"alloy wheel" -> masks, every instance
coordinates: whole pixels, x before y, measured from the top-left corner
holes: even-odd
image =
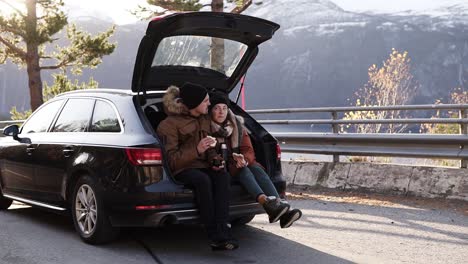
[[[94,192],[92,188],[86,184],[82,184],[76,194],[75,205],[75,214],[76,220],[81,231],[86,235],[92,234],[96,226],[97,220],[97,206],[96,197]]]

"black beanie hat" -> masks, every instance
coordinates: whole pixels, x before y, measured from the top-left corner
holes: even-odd
[[[226,104],[229,108],[230,104],[230,101],[227,95],[223,93],[219,92],[214,92],[210,94],[210,104],[209,108],[210,112],[211,110],[216,104],[221,104],[219,103]]]
[[[197,84],[187,82],[180,87],[180,91],[179,96],[182,100],[183,104],[187,106],[190,109],[196,108],[205,98],[207,94],[207,90],[202,86]]]

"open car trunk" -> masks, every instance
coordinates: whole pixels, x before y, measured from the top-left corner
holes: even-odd
[[[245,121],[245,125],[248,130],[251,141],[254,148],[257,161],[265,168],[267,173],[271,178],[278,191],[280,194],[284,193],[286,186],[283,178],[282,177],[280,156],[278,154],[277,141],[257,122],[248,114],[235,104],[231,104],[231,108],[235,114],[243,117]],[[148,122],[147,122],[155,134],[158,124],[167,117],[162,102],[162,98],[163,94],[159,94],[155,97],[154,95],[147,95],[146,104],[141,106],[142,114],[144,114]],[[232,197],[231,202],[236,203],[241,203],[253,199],[240,185],[239,181],[234,176],[232,179]],[[177,182],[173,177],[172,179]]]
[[[216,89],[228,93],[232,91],[253,61],[258,53],[258,45],[271,38],[280,25],[263,19],[237,14],[209,12],[191,12],[189,13],[179,13],[157,18],[151,21],[145,35],[141,41],[135,63],[132,84],[132,91],[144,93],[157,90],[162,91],[171,85],[179,86],[186,82],[193,82],[204,86],[210,89]]]

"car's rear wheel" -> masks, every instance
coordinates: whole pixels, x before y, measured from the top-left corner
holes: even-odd
[[[77,182],[74,189],[72,204],[72,216],[75,228],[82,240],[91,244],[101,244],[111,241],[116,238],[119,232],[119,229],[112,226],[105,211],[102,198],[97,184],[95,180],[89,176],[82,176]]]
[[[234,226],[242,226],[247,224],[252,221],[255,216],[256,215],[246,215],[248,216],[243,216],[233,220],[231,223]]]

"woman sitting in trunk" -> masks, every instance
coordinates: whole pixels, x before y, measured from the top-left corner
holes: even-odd
[[[223,94],[217,93],[210,94],[210,102],[209,111],[212,119],[211,130],[216,132],[212,134],[217,140],[216,148],[211,149],[208,153],[214,165],[221,165],[222,157],[219,153],[221,153],[221,143],[227,146],[228,159],[226,163],[227,168],[232,177],[237,177],[242,185],[254,199],[261,204],[268,215],[270,223],[280,220],[280,224],[282,228],[286,228],[290,226],[303,215],[299,209],[290,209],[290,205],[286,201],[282,201],[274,185],[262,166],[256,162],[254,150],[246,129],[243,125],[243,118],[235,115],[229,108],[229,98]]]

